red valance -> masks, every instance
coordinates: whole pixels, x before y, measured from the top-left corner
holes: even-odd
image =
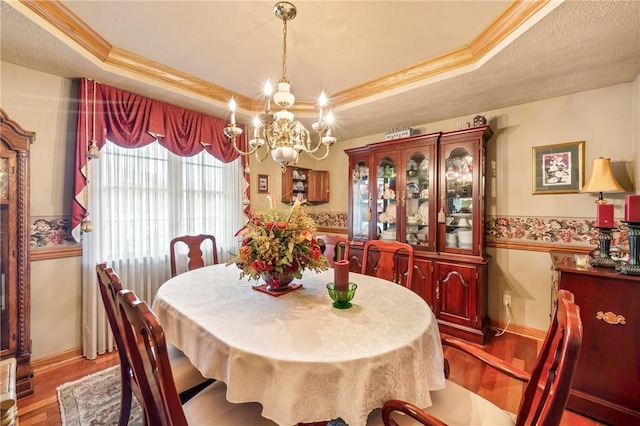
[[[75,162],[74,198],[72,208],[71,224],[74,236],[79,240],[80,226],[87,212],[85,191],[87,183],[86,170],[88,159],[87,152],[94,141],[98,149],[102,148],[107,140],[123,147],[136,148],[147,145],[156,141],[173,153],[182,156],[192,156],[204,150],[221,161],[229,163],[239,157],[232,144],[223,132],[226,122],[221,119],[192,111],[101,84],[87,79],[81,79],[79,85]],[[247,157],[242,157],[244,166]]]

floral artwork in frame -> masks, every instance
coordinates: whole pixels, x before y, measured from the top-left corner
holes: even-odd
[[[582,189],[584,178],[584,141],[559,144],[533,147],[533,195],[544,194],[578,193]]]

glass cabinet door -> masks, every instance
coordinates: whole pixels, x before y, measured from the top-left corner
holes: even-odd
[[[394,159],[388,156],[384,156],[377,164],[376,177],[376,209],[375,213],[377,222],[376,226],[377,230],[377,238],[387,241],[395,241],[397,234],[396,228],[397,212],[396,194],[398,189],[396,185],[397,177],[396,169],[397,169]]]
[[[10,166],[9,162],[9,158],[0,157],[0,327],[1,331],[0,336],[0,351],[3,355],[12,348],[10,321],[16,300],[10,300],[9,283],[12,278],[9,269],[10,240],[9,225],[12,220],[9,209],[12,207],[10,203],[9,170]]]
[[[370,191],[369,172],[369,166],[363,161],[359,161],[354,164],[352,172],[352,204],[351,208],[352,216],[352,238],[368,239],[370,222],[372,219],[372,195]]]
[[[444,177],[445,195],[444,206],[446,231],[445,236],[445,248],[472,250],[473,240],[473,228],[481,224],[473,224],[473,158],[465,148],[456,148],[451,153],[449,157],[445,159],[445,170]]]
[[[405,240],[408,244],[429,246],[429,218],[430,178],[430,159],[428,155],[419,151],[414,151],[408,154],[405,166],[406,176],[405,180],[406,190],[405,213]]]

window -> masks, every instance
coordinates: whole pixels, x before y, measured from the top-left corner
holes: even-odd
[[[204,151],[194,157],[181,157],[173,154],[157,143],[134,149],[124,148],[108,142],[101,152],[100,158],[90,162],[90,186],[92,211],[89,212],[94,226],[94,247],[97,252],[96,263],[107,261],[122,278],[124,271],[141,279],[152,281],[146,296],[138,295],[148,300],[155,295],[155,291],[169,276],[169,245],[172,238],[180,235],[211,234],[216,237],[221,262],[227,260],[230,252],[236,252],[237,244],[234,234],[242,225],[242,191],[243,185],[240,160],[225,164]]]

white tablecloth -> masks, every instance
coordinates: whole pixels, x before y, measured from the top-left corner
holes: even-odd
[[[239,271],[235,266],[213,265],[173,277],[160,288],[153,307],[164,328],[167,341],[181,349],[204,375],[227,383],[227,399],[232,402],[259,401],[263,406],[263,416],[283,425],[326,420],[340,417],[351,426],[364,426],[370,412],[392,398],[407,400],[424,407],[431,405],[429,390],[444,389],[443,356],[436,320],[430,308],[418,295],[396,284],[376,278],[352,273],[349,280],[358,284],[352,308],[345,310],[334,309],[326,288],[326,282],[333,281],[333,269],[319,274],[306,273],[300,281],[305,287],[277,298],[251,289],[258,282],[239,279]]]

